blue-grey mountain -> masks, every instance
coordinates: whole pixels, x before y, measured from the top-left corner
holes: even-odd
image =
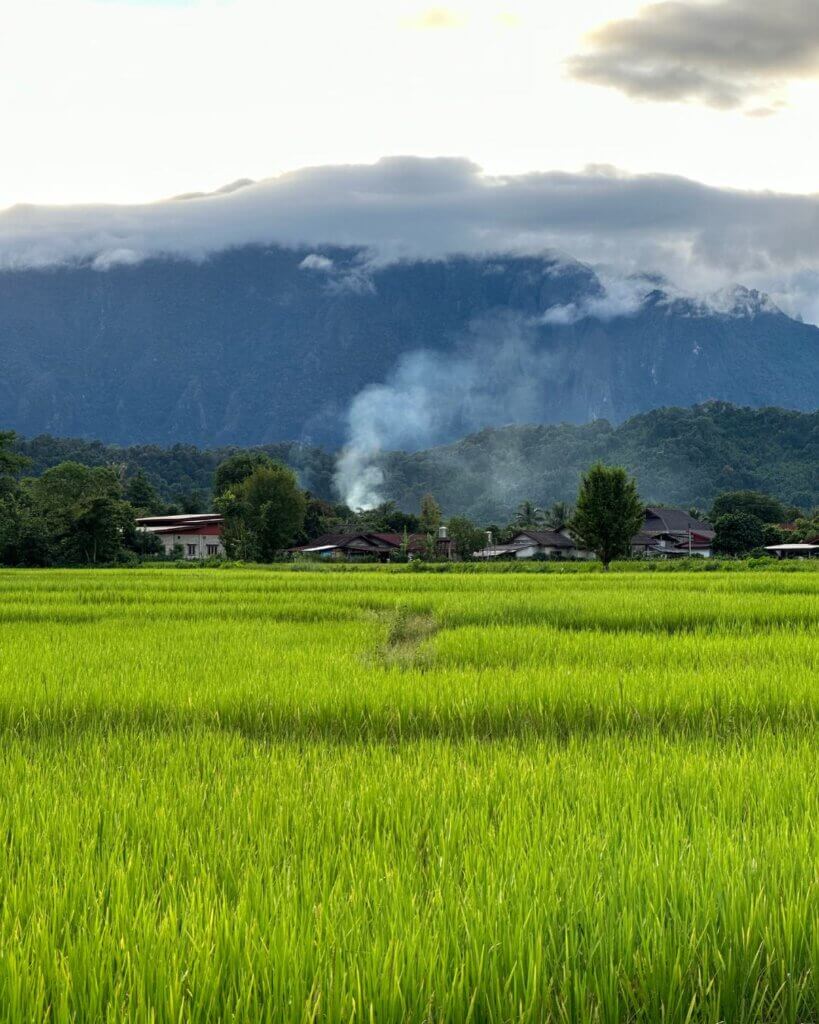
[[[242,247],[199,262],[157,259],[101,270],[79,265],[0,272],[0,425],[29,436],[41,433],[90,437],[121,444],[186,442],[209,446],[300,440],[334,448],[345,441],[350,403],[368,385],[392,381],[403,358],[420,349],[432,354],[431,376],[452,357],[463,368],[476,323],[491,324],[499,346],[513,323],[536,357],[491,364],[492,375],[528,378],[528,405],[519,409],[513,401],[492,404],[487,423],[453,417],[451,434],[425,439],[418,446],[451,440],[468,429],[516,422],[583,423],[602,416],[615,423],[652,408],[721,399],[742,405],[814,410],[819,400],[819,329],[789,318],[756,293],[740,292],[720,310],[669,297],[661,284],[625,315],[601,313],[604,288],[589,267],[545,258],[467,258],[370,266],[356,250],[296,251],[273,247]]]

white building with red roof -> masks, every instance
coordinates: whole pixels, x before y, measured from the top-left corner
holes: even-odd
[[[221,515],[213,513],[149,517],[143,517],[136,520],[137,529],[152,533],[159,537],[167,555],[173,555],[175,548],[183,559],[196,560],[224,556],[225,551],[222,539],[223,519]]]

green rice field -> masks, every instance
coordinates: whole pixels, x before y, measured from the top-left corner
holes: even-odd
[[[243,569],[191,570],[0,571],[0,1021],[468,1022],[794,1022],[819,1022],[819,572],[519,573],[309,572]]]

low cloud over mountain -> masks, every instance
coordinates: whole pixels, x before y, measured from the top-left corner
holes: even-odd
[[[468,160],[394,157],[371,164],[312,168],[210,194],[138,206],[14,207],[0,214],[0,268],[8,269],[86,263],[101,271],[159,256],[199,260],[226,249],[251,243],[297,246],[345,245],[367,248],[366,263],[376,267],[405,258],[441,258],[452,254],[527,253],[559,250],[620,275],[658,271],[688,291],[703,293],[737,281],[767,291],[787,312],[819,320],[819,196],[719,189],[670,175],[627,175],[604,166],[576,173],[552,172],[490,177]]]

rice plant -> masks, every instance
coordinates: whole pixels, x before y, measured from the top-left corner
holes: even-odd
[[[819,788],[815,776],[819,723],[819,573],[423,573],[144,570],[0,572],[0,1020],[17,1021],[526,1022],[805,1022],[819,1020]]]

